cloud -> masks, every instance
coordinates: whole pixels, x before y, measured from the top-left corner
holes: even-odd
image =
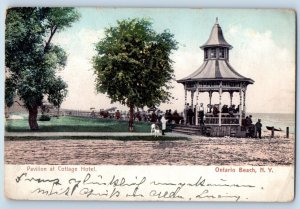
[[[79,56],[79,55],[85,58],[90,58],[93,54],[94,56],[95,50],[94,52],[95,43],[103,38],[104,38],[104,30],[95,30],[84,28],[83,28],[78,31],[74,32],[67,31],[69,32],[64,32],[57,34],[53,37],[53,42],[60,45],[67,51],[70,56],[76,55]]]
[[[255,82],[254,84],[248,86],[247,95],[247,100],[248,112],[293,112],[295,107],[294,101],[295,93],[295,57],[294,50],[278,46],[274,40],[272,32],[268,30],[261,32],[249,28],[244,30],[240,30],[238,33],[230,34],[232,39],[236,40],[238,42],[236,47],[232,50],[231,62],[235,69],[244,76],[252,78]]]
[[[256,83],[248,86],[246,97],[247,112],[276,113],[293,113],[295,108],[295,58],[294,49],[290,49],[279,46],[274,40],[272,32],[268,30],[262,32],[249,28],[243,29],[238,25],[232,25],[224,35],[227,41],[235,47],[230,52],[230,62],[236,71],[246,77],[252,78]],[[173,56],[176,79],[182,78],[194,72],[203,62],[203,51],[196,51],[180,48]],[[170,104],[162,104],[163,109],[176,109],[182,111],[184,103],[184,89],[182,85],[173,82],[175,88],[171,91],[177,100],[173,100]],[[198,103],[203,102],[206,104],[208,103],[208,93],[200,93],[198,97]],[[223,93],[222,100],[223,104],[229,104],[229,93]],[[212,103],[215,104],[219,102],[218,93],[213,93]],[[239,104],[239,94],[235,93],[233,99],[234,103]],[[187,96],[187,102],[191,102],[190,91]],[[194,100],[194,105],[196,102],[196,94]]]
[[[104,37],[104,30],[98,30],[84,29],[84,28],[77,32],[79,33],[69,34],[60,33],[53,41],[65,48],[68,54],[68,58],[67,65],[65,69],[59,73],[68,84],[68,96],[62,104],[62,108],[84,110],[88,110],[92,107],[96,107],[97,109],[104,108],[111,106],[110,101],[106,95],[96,93],[95,86],[95,76],[93,70],[91,59],[95,55],[94,44],[99,40]]]
[[[267,30],[262,32],[249,28],[245,29],[238,25],[232,25],[224,34],[227,41],[234,47],[230,52],[230,62],[236,71],[245,76],[256,80],[254,84],[248,86],[247,95],[247,112],[291,112],[294,108],[295,64],[294,49],[288,49],[277,45],[273,38],[272,32]],[[112,106],[116,106],[122,110],[129,109],[119,104],[110,104],[110,99],[105,95],[95,93],[95,76],[92,69],[91,58],[95,54],[94,47],[94,43],[104,37],[104,30],[81,29],[77,33],[59,36],[55,41],[63,46],[69,54],[68,61],[66,68],[61,74],[67,82],[69,86],[69,92],[68,96],[61,106],[65,108],[88,110],[90,107],[105,108]],[[176,79],[180,79],[194,72],[203,63],[203,51],[192,46],[184,46],[182,45],[172,56]],[[174,88],[171,91],[174,97],[171,103],[160,105],[161,110],[169,109],[182,111],[184,103],[184,90],[182,85],[174,81],[173,84]],[[208,93],[201,93],[198,98],[200,102],[208,103]],[[223,95],[223,103],[229,103],[229,96],[227,93]],[[218,103],[218,94],[214,92],[212,103]],[[234,103],[239,104],[239,94],[234,94]],[[190,102],[190,94],[188,94],[188,102]]]
[[[238,33],[239,29],[240,26],[236,25],[233,25],[229,27],[228,33],[233,36],[234,35],[236,35]]]
[[[82,51],[80,52],[85,55],[85,58],[89,58],[93,56],[95,53],[95,49],[94,51],[95,46],[95,42],[96,43],[103,38],[104,38],[104,30],[97,30],[85,29],[81,29],[77,35],[78,39],[79,37],[80,47],[78,50]]]

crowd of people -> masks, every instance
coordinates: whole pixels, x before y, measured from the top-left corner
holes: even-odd
[[[196,111],[197,111],[198,115],[199,123],[200,125],[204,125],[205,121],[205,117],[209,116],[210,117],[218,117],[220,112],[219,104],[212,105],[208,104],[206,110],[205,109],[203,103],[201,103],[197,110],[196,107],[193,108],[187,103],[184,109],[183,113],[178,113],[176,109],[172,112],[171,108],[163,112],[157,109],[150,110],[146,111],[140,111],[138,110],[134,112],[134,121],[140,121],[149,122],[157,124],[162,122],[162,117],[169,124],[179,124],[196,125]],[[242,120],[242,126],[246,131],[246,136],[249,137],[261,138],[261,132],[262,128],[261,119],[260,119],[253,125],[252,119],[252,115],[248,115],[245,119]],[[237,107],[234,105],[223,105],[221,109],[222,117],[235,117],[237,113],[239,113],[240,108],[239,104]],[[119,120],[125,120],[129,119],[129,112],[128,112],[116,110],[114,114],[110,114],[105,112],[100,112],[100,116],[106,118],[113,118]]]
[[[171,111],[173,110],[169,109],[164,112],[158,109],[154,109],[152,110],[145,111],[141,110],[142,111],[138,110],[134,112],[134,121],[142,121],[146,122],[157,123],[161,121],[163,115],[164,115],[167,121],[167,123],[174,124],[180,124],[183,120],[183,115],[178,113],[177,110]],[[99,116],[102,118],[107,118],[121,120],[128,120],[130,116],[128,111],[123,111],[117,110],[113,113],[108,112],[103,110],[99,112]],[[96,116],[96,112],[92,111],[91,116]]]
[[[257,119],[259,120],[254,124],[253,125],[252,119],[252,115],[248,115],[243,121],[242,119],[242,125],[246,130],[246,137],[255,138],[260,138],[261,140],[261,136],[262,126],[261,119]]]
[[[139,111],[135,112],[134,116],[134,120],[139,121],[150,122],[155,123],[160,122],[164,114],[164,116],[168,123],[173,123],[178,124],[181,122],[179,121],[183,119],[183,117],[175,110],[173,113],[171,109],[165,111],[165,113],[159,110],[147,111],[149,112],[143,111]]]
[[[205,123],[205,116],[214,117],[218,117],[220,112],[219,105],[220,104],[216,104],[212,105],[208,104],[206,110],[205,109],[202,102],[200,105],[198,109],[194,108],[187,103],[184,110],[185,122],[185,124],[194,125],[196,124],[196,111],[198,111],[198,116],[200,125]],[[223,105],[221,109],[222,117],[235,117],[235,114],[239,113],[239,109],[240,107],[238,104],[237,108],[235,105]]]
[[[230,117],[231,115],[233,118],[234,114],[235,114],[239,113],[240,105],[237,106],[233,104],[234,105],[225,105],[227,104],[223,105],[221,109],[221,113],[228,113]],[[219,104],[216,104],[212,105],[208,104],[207,107],[207,113],[211,113],[214,115],[212,116],[216,116],[220,113],[219,108]]]
[[[190,125],[195,125],[196,115],[196,111],[198,111],[199,124],[202,125],[205,123],[205,117],[218,117],[220,112],[219,104],[210,105],[210,104],[207,105],[206,112],[204,109],[203,103],[200,103],[199,109],[193,108],[187,103],[184,110],[185,122],[185,124]],[[242,120],[242,125],[246,130],[246,136],[249,137],[255,137],[261,138],[261,130],[262,128],[261,119],[257,119],[259,120],[254,124],[253,125],[252,119],[252,115],[246,117],[246,118]],[[233,105],[226,105],[226,104],[222,106],[221,111],[222,115],[221,116],[222,118],[226,117],[231,118],[236,117],[240,110],[240,104],[236,107],[233,103]]]

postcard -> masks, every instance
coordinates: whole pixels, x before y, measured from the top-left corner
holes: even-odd
[[[295,166],[295,129],[296,21],[295,11],[287,9],[207,9],[129,8],[14,7],[7,9],[5,24],[5,157],[5,194],[7,198],[19,200],[182,201],[278,202],[287,202],[294,200]]]

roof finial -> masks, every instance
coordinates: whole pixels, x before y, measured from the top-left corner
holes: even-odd
[[[218,21],[218,17],[216,17],[216,23],[214,24],[219,24]]]

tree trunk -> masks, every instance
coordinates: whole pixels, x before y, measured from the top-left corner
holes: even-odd
[[[57,111],[57,118],[59,118],[59,112],[60,108],[58,106]]]
[[[9,118],[10,112],[9,113],[9,108],[6,104],[5,107],[5,118]]]
[[[29,125],[31,130],[34,131],[39,129],[37,121],[38,110],[38,106],[35,106],[28,108],[29,113],[29,117],[28,119]]]
[[[134,115],[134,107],[131,103],[130,107],[130,111],[129,126],[129,131],[132,132],[133,131],[133,127]]]

